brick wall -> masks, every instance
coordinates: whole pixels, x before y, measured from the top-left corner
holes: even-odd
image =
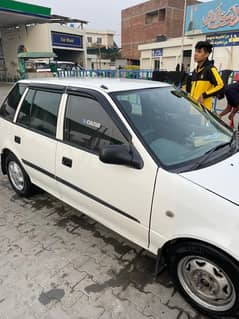
[[[121,16],[122,51],[122,57],[125,58],[139,60],[140,54],[137,48],[139,44],[155,42],[157,35],[162,34],[171,37],[177,37],[182,35],[184,0],[152,0],[123,10],[122,9]],[[152,12],[160,10],[161,8],[160,14],[164,15],[162,9],[165,9],[165,18],[161,22],[159,16],[157,16],[151,21],[151,17],[146,21],[146,14]],[[195,0],[187,0],[188,5],[199,2]]]

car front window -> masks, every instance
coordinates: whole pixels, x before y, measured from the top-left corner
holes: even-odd
[[[168,168],[175,168],[194,161],[203,156],[218,146],[229,144],[232,138],[232,131],[224,125],[206,109],[186,96],[182,91],[178,91],[172,86],[160,88],[153,88],[131,91],[114,93],[113,98],[127,116],[141,137],[162,165]]]

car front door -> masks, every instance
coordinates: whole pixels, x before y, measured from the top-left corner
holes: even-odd
[[[56,174],[62,198],[71,205],[108,227],[144,247],[148,248],[149,227],[152,201],[155,181],[157,173],[157,167],[140,143],[132,139],[144,162],[143,169],[138,169],[121,165],[106,164],[100,161],[99,153],[102,148],[111,144],[130,144],[122,129],[123,125],[115,114],[111,105],[101,93],[88,93],[84,91],[75,93],[70,92],[65,96],[66,102],[64,112],[64,123],[62,127],[62,141],[57,144],[56,169]]]

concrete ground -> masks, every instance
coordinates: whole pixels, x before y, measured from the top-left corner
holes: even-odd
[[[178,295],[172,283],[166,270],[157,279],[153,275],[155,261],[153,256],[92,220],[45,193],[38,194],[29,199],[18,197],[12,190],[6,177],[0,176],[0,319],[137,319],[204,319],[197,313]]]
[[[156,279],[153,274],[155,262],[154,257],[142,249],[56,199],[45,193],[39,193],[28,199],[18,197],[12,190],[7,178],[0,173],[0,319],[7,319],[142,319],[207,319],[200,315],[187,304],[176,291],[166,270]],[[8,88],[0,85],[0,101]]]

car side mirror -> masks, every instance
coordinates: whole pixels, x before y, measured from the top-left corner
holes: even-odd
[[[109,145],[105,147],[102,148],[99,155],[100,160],[105,163],[119,165],[124,165],[138,169],[142,169],[144,165],[143,161],[141,157],[135,148],[132,144],[127,145],[125,144],[121,144],[117,145]]]

